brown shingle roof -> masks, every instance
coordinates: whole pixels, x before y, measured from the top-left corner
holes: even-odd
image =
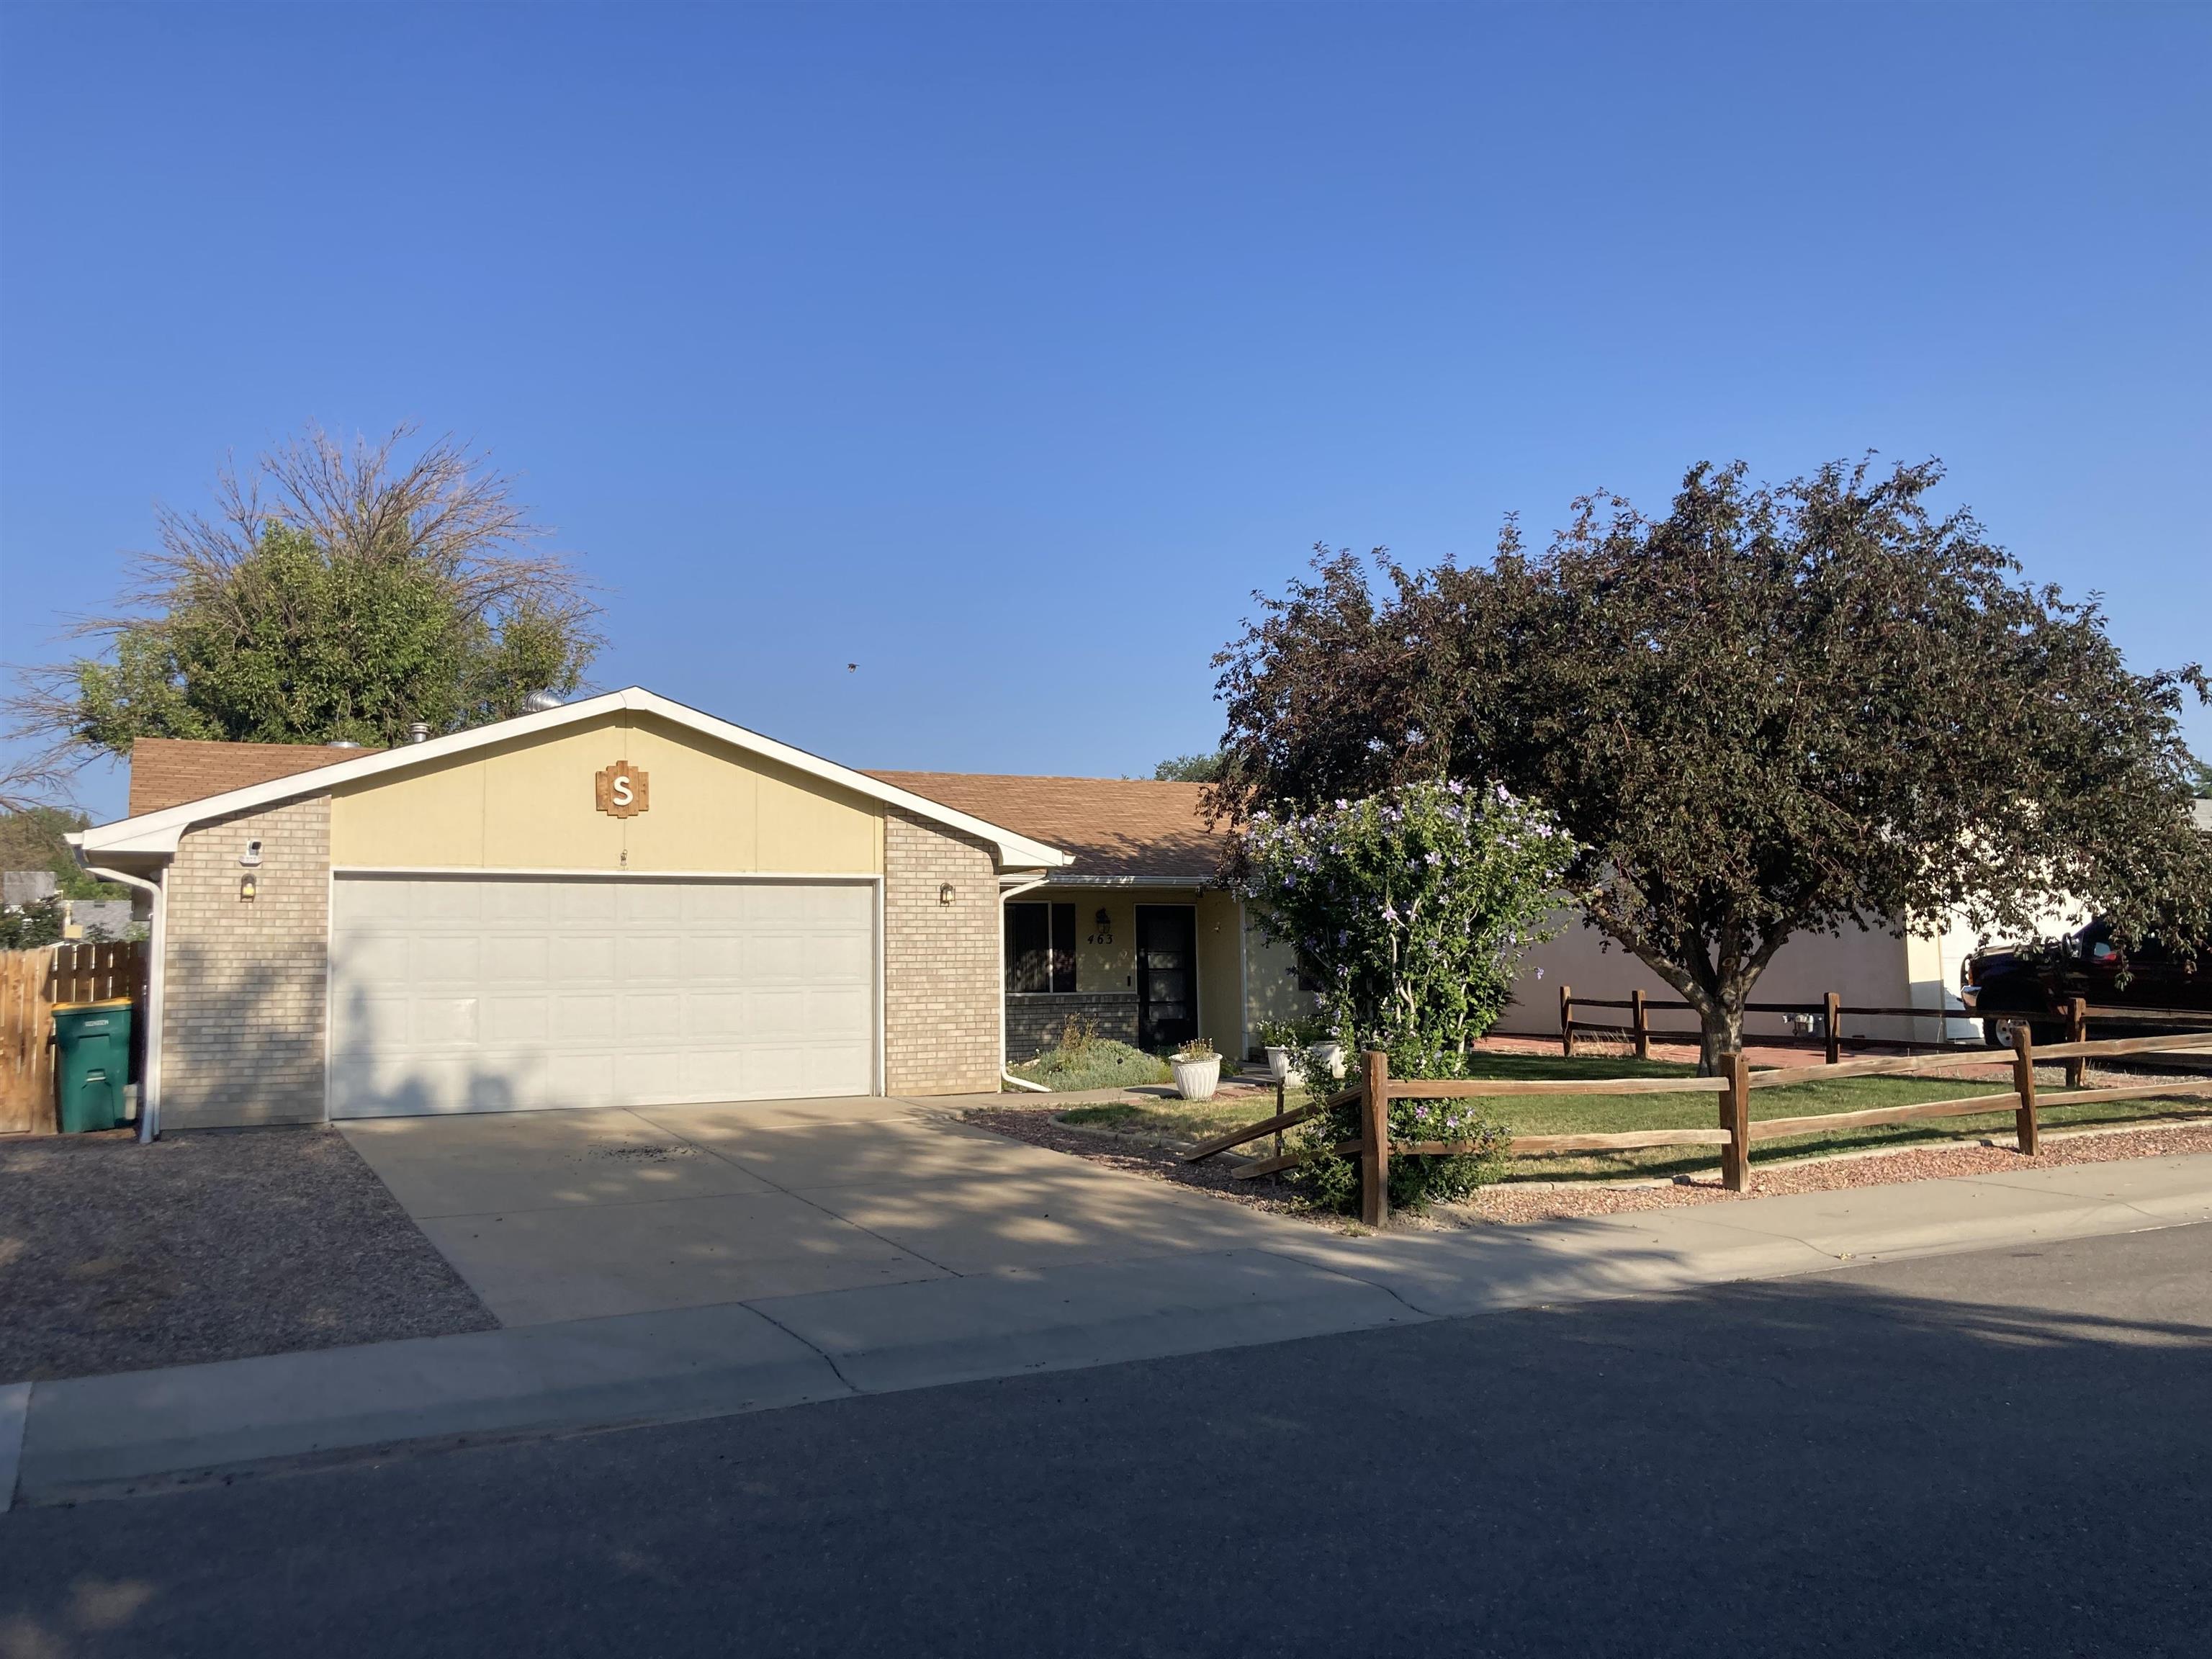
[[[311,769],[361,757],[370,750],[314,744],[265,744],[142,738],[134,743],[130,759],[129,816],[136,817],[233,790],[290,776]]]
[[[1218,873],[1226,836],[1207,828],[1200,805],[1206,786],[1195,783],[1088,778],[871,770],[867,775],[1069,853],[1077,861],[1067,875],[1079,882],[1096,879],[1204,881]]]

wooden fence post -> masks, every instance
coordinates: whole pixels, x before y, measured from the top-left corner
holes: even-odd
[[[1276,1086],[1276,1116],[1280,1117],[1286,1109],[1286,1081],[1278,1079]],[[1279,1158],[1284,1156],[1284,1137],[1282,1129],[1279,1127],[1274,1133],[1274,1156]]]
[[[1722,1184],[1727,1191],[1742,1193],[1747,1187],[1749,1074],[1748,1060],[1740,1049],[1722,1056],[1728,1088],[1719,1097],[1720,1127],[1729,1132],[1731,1139],[1722,1152]]]
[[[1560,1028],[1564,1057],[1573,1057],[1573,1033],[1571,988],[1563,982],[1559,989]]]
[[[1632,990],[1632,1023],[1636,1058],[1641,1060],[1648,1060],[1650,1057],[1650,1037],[1646,993],[1641,988]]]
[[[2016,1112],[2016,1137],[2019,1152],[2025,1156],[2037,1156],[2039,1145],[2033,1048],[2032,1026],[2027,1020],[2017,1021],[2013,1027],[2014,1079],[2019,1103]]]
[[[2070,1043],[2087,1042],[2087,1000],[2077,996],[2069,1003],[2067,1010],[2066,1041]],[[2087,1061],[2082,1057],[2072,1057],[2065,1062],[2065,1087],[2076,1091],[2085,1086]]]
[[[1386,1052],[1370,1048],[1363,1053],[1362,1143],[1362,1220],[1370,1226],[1380,1228],[1388,1220],[1389,1129],[1389,1070]]]
[[[1826,1041],[1826,1064],[1837,1065],[1840,1060],[1840,994],[1834,990],[1824,994],[1824,1017]]]

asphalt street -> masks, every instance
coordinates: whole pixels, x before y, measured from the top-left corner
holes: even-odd
[[[2212,1227],[2175,1229],[1916,1261],[1657,1298],[1543,1309],[1076,1371],[835,1401],[708,1422],[399,1457],[0,1517],[0,1655],[815,1654],[2205,1654],[2212,1641]]]

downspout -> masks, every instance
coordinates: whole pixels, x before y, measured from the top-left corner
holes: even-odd
[[[166,911],[164,884],[115,869],[88,864],[81,848],[76,849],[80,865],[92,876],[145,892],[149,896],[149,927],[145,1043],[138,1111],[137,1143],[147,1146],[159,1138],[159,1120],[162,1018],[165,1002],[165,959]]]
[[[1000,890],[1001,921],[997,931],[999,972],[998,980],[999,1044],[1000,1054],[1000,1082],[1017,1091],[1052,1093],[1048,1087],[1012,1075],[1006,1056],[1006,981],[1004,904],[1011,898],[1048,884],[1048,878],[1036,878]]]

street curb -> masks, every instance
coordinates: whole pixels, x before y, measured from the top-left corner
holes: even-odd
[[[33,1384],[26,1382],[0,1385],[0,1514],[11,1508],[15,1492]]]
[[[880,1394],[970,1381],[1091,1367],[1428,1321],[1385,1287],[1275,1250],[1240,1249],[1001,1272],[767,1299],[748,1304],[824,1355],[859,1394]]]
[[[40,1383],[24,1426],[17,1491],[26,1505],[127,1494],[159,1484],[284,1462],[368,1452],[409,1443],[502,1438],[738,1413],[845,1396],[853,1392],[819,1353],[739,1304],[283,1354]]]

